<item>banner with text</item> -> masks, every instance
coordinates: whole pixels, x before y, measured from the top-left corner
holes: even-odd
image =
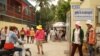
[[[93,9],[81,8],[83,9],[78,9],[74,10],[74,14],[75,20],[92,20],[93,18]]]

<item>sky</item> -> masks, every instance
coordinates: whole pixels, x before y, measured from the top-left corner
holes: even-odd
[[[34,7],[35,5],[36,7],[36,10],[40,10],[40,7],[38,5],[37,7],[36,4],[37,3],[32,0],[28,0],[30,4],[31,3]],[[50,2],[50,5],[55,4],[53,5],[57,5],[57,4],[59,0],[52,0],[54,1]],[[66,0],[64,1],[69,1],[67,0]]]
[[[37,3],[32,0],[28,0],[34,7],[36,4]],[[60,0],[57,0],[53,1],[49,4],[51,5],[52,4],[57,5],[57,2]]]

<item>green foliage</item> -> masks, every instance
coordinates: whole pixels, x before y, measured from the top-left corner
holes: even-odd
[[[37,23],[39,24],[46,25],[48,13],[49,11],[49,2],[52,0],[33,0],[36,1],[37,5],[40,6],[40,11],[38,11],[38,15],[37,16],[39,19],[36,18]]]
[[[36,12],[37,13],[36,17],[37,16],[36,18],[37,24],[41,24],[45,26],[49,26],[51,22],[60,21],[61,21],[65,22],[66,20],[66,14],[68,10],[69,12],[70,6],[69,2],[66,2],[62,0],[59,0],[58,5],[57,6],[53,5],[50,6],[48,2],[51,2],[53,0],[33,0],[37,2],[37,3],[40,7],[41,8],[40,11]]]
[[[61,1],[63,2],[59,1],[59,4],[57,8],[57,19],[58,17],[59,21],[61,21],[65,22],[66,20],[66,12],[70,10],[70,6],[69,2]]]

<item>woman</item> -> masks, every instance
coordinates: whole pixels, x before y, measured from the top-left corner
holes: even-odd
[[[82,47],[83,43],[84,33],[82,29],[81,28],[80,21],[77,21],[75,24],[76,28],[74,29],[73,30],[72,45],[72,49],[71,56],[74,56],[76,50],[78,47],[79,55],[82,56],[83,56]]]
[[[56,35],[56,30],[53,28],[51,28],[50,33],[50,39],[51,41],[55,41]]]
[[[7,50],[12,50],[13,49],[15,51],[19,51],[19,56],[22,56],[22,48],[18,47],[15,46],[16,42],[21,43],[19,44],[24,44],[22,42],[18,40],[18,35],[17,37],[16,30],[17,28],[14,26],[10,26],[9,31],[7,35],[5,44],[4,45],[4,49]]]
[[[92,25],[92,24],[91,20],[87,20],[86,24],[88,28],[87,31],[87,35],[86,33],[88,47],[89,52],[89,56],[95,56],[94,52],[95,53],[94,51],[94,47],[96,43],[95,31]]]
[[[34,42],[34,38],[35,34],[34,28],[31,28],[30,33],[31,40],[30,43],[33,43]]]
[[[27,42],[28,43],[29,43],[30,33],[30,28],[27,28],[26,32]]]
[[[37,26],[37,30],[35,35],[37,48],[38,49],[38,53],[39,55],[41,51],[42,55],[43,53],[44,55],[43,46],[42,44],[45,39],[45,33],[43,29],[42,30],[42,25],[38,25],[40,26]]]
[[[5,27],[1,29],[1,36],[0,34],[1,40],[1,44],[0,48],[1,50],[4,46],[6,39],[8,31],[8,27],[6,25]]]
[[[21,41],[22,40],[24,40],[25,35],[25,31],[23,27],[20,32]]]

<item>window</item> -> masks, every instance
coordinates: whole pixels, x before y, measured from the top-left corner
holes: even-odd
[[[4,4],[0,2],[0,11],[5,11],[5,4]]]
[[[29,8],[25,8],[25,14],[27,15],[31,15],[30,9]]]

